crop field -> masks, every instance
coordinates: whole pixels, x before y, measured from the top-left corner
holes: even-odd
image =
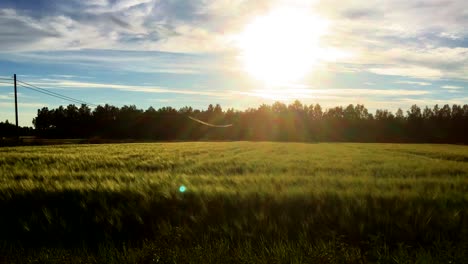
[[[190,143],[152,143],[15,147],[0,148],[0,263],[285,263],[468,263],[468,147],[452,145],[329,143],[212,142]]]

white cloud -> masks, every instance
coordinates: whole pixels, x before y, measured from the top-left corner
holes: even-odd
[[[346,61],[370,72],[383,75],[389,75],[428,79],[448,78],[453,79],[468,79],[468,48],[428,47],[421,48],[410,45],[405,46],[405,40],[400,43],[388,43],[382,42],[376,47],[364,44],[356,49],[355,56]],[[388,46],[398,46],[396,47],[386,47]]]
[[[443,75],[440,70],[423,67],[410,66],[408,67],[392,67],[374,68],[370,68],[369,71],[377,74],[384,75],[401,76],[412,77],[426,79],[440,79]]]
[[[155,2],[152,0],[121,0],[114,3],[113,8],[119,10],[129,9],[130,8],[138,5],[150,3]]]
[[[376,96],[401,96],[424,95],[430,94],[431,92],[423,90],[413,90],[391,89],[306,89],[292,88],[290,89],[256,89],[245,92],[238,92],[239,94],[257,97],[274,100],[283,100],[311,98],[318,99],[344,99],[352,97],[367,97],[365,98]]]
[[[328,93],[333,93],[345,95],[372,95],[391,96],[414,95],[423,95],[432,93],[430,91],[422,90],[415,90],[393,89],[328,89],[330,90],[325,90],[315,91],[317,94],[317,92]]]
[[[412,1],[399,0],[389,1],[374,1],[374,2],[329,0],[317,2],[317,9],[338,21],[348,24],[347,28],[370,29],[375,35],[406,36],[419,36],[431,32],[437,32],[445,36],[462,35],[466,35],[465,26],[468,19],[466,15],[466,2],[462,0],[454,0],[450,1],[442,0]]]
[[[13,87],[13,83],[6,83],[0,82],[0,87]]]
[[[461,47],[467,36],[466,26],[468,22],[465,0],[444,1],[440,0],[416,1],[397,0],[372,2],[331,0],[323,1],[296,0],[292,1],[279,0],[271,1],[220,0],[216,1],[198,0],[189,1],[133,0],[110,1],[106,0],[80,1],[76,10],[65,12],[61,10],[34,16],[20,10],[0,9],[0,49],[8,54],[29,51],[39,51],[101,49],[176,52],[209,54],[227,53],[234,57],[236,51],[231,39],[232,35],[240,32],[251,19],[281,5],[305,7],[330,21],[330,30],[322,39],[322,43],[331,54],[353,55],[336,57],[332,67],[346,71],[368,71],[376,74],[401,76],[428,79],[450,78],[457,79],[468,79],[468,47]],[[198,73],[201,69],[178,62],[171,65],[167,62],[156,67],[121,62],[118,66],[125,70],[179,73]],[[83,57],[76,56],[75,63],[82,63]],[[226,70],[226,64],[219,63],[216,67]],[[52,61],[54,54],[41,55]],[[353,68],[339,64],[348,62]],[[63,58],[57,56],[56,63]],[[114,56],[117,61],[120,56]]]
[[[173,102],[175,100],[167,99],[156,99],[150,98],[152,99],[148,99],[147,101],[152,102],[165,103],[169,102]]]
[[[74,78],[86,78],[86,77],[74,75],[69,75],[57,74],[53,74],[51,75],[52,77],[65,78],[69,79]]]
[[[417,98],[419,99],[411,98],[404,98],[400,100],[403,103],[412,104],[416,104],[420,106],[431,105],[436,105],[434,104],[443,105],[448,104],[450,105],[455,104],[462,105],[467,103],[468,101],[468,97],[463,97],[461,98],[444,99],[426,98]]]
[[[178,89],[157,86],[139,85],[126,85],[122,84],[100,83],[86,82],[67,80],[59,80],[48,79],[41,81],[33,81],[28,83],[38,86],[42,88],[55,88],[53,89],[61,88],[59,89],[68,88],[91,89],[114,89],[118,90],[135,92],[156,93],[176,94],[193,95],[207,96],[216,97],[225,97],[227,93],[223,92],[218,92],[198,90]]]
[[[444,85],[442,86],[441,87],[441,88],[446,89],[452,89],[450,90],[457,89],[462,89],[464,88],[460,86],[448,85]]]
[[[410,84],[422,86],[429,86],[432,84],[428,82],[413,81],[409,81],[401,80],[399,81],[398,81],[395,83],[402,84]]]
[[[462,38],[461,35],[460,35],[456,33],[442,32],[438,35],[443,38],[447,38],[453,40],[457,40]]]
[[[18,105],[19,108],[41,108],[46,106],[45,104],[41,103],[25,103],[19,102]],[[14,107],[14,102],[0,102],[0,106],[5,107]]]
[[[405,96],[418,96],[431,94],[431,91],[421,90],[389,89],[310,89],[307,85],[297,84],[278,84],[272,89],[255,89],[248,91],[234,91],[196,90],[170,88],[166,87],[147,85],[134,85],[90,82],[77,81],[66,79],[56,79],[45,78],[35,81],[30,81],[31,84],[48,89],[63,89],[67,88],[76,89],[113,89],[125,91],[149,93],[155,93],[211,97],[218,98],[227,98],[234,99],[240,96],[250,96],[264,98],[274,100],[303,99],[338,99],[354,97],[361,97],[390,96],[394,97]]]
[[[468,49],[463,43],[468,36],[465,25],[468,24],[468,17],[466,13],[466,2],[462,0],[450,1],[435,0],[427,1],[380,1],[376,2],[346,1],[330,0],[332,1],[320,1],[317,5],[317,9],[332,20],[332,30],[324,41],[328,44],[355,54],[355,56],[343,60],[360,68],[377,74],[432,79],[445,78],[468,79]]]
[[[236,22],[230,26],[225,25],[241,19],[237,19],[234,12],[229,17],[233,20],[228,22],[226,18],[213,11],[220,9],[201,1],[199,4],[174,1],[170,2],[151,0],[120,0],[111,3],[107,1],[87,2],[82,10],[73,10],[73,14],[52,12],[41,17],[31,17],[29,13],[11,9],[0,9],[0,35],[7,33],[0,46],[2,50],[14,51],[18,52],[23,51],[71,50],[88,49],[104,49],[179,52],[199,53],[204,52],[215,52],[233,49],[227,35]],[[184,14],[188,16],[202,16],[207,21],[185,21]],[[227,13],[228,8],[220,12]],[[221,31],[215,28],[224,28]],[[256,6],[249,3],[251,7]],[[244,4],[239,1],[239,5]]]
[[[230,71],[233,64],[226,57],[208,58],[202,56],[190,54],[178,54],[154,52],[128,51],[92,50],[83,50],[79,51],[69,51],[56,53],[42,52],[32,52],[8,55],[8,59],[12,61],[26,63],[33,61],[39,61],[50,64],[69,65],[91,68],[96,68],[100,70],[105,69],[146,73],[160,73],[187,74],[214,73],[220,71]],[[70,78],[71,74],[67,76],[62,78]],[[0,54],[0,58],[5,57]],[[79,78],[87,78],[83,76]]]

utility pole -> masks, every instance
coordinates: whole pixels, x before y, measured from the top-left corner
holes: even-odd
[[[14,74],[14,88],[15,106],[15,114],[16,126],[16,130],[17,140],[19,140],[19,133],[18,118],[18,114],[17,97],[17,83],[16,74]]]

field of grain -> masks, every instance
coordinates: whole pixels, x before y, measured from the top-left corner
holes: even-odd
[[[468,147],[456,145],[324,143],[319,144],[254,142],[159,143],[45,146],[0,148],[0,260],[19,263],[41,262],[142,263],[394,263],[468,262]]]

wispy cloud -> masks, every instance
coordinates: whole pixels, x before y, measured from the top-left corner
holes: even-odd
[[[404,66],[402,67],[389,67],[369,68],[368,70],[373,73],[382,75],[401,76],[416,78],[429,79],[438,79],[443,77],[443,73],[439,70],[425,67],[413,66]]]
[[[57,78],[75,79],[90,79],[91,77],[84,76],[72,75],[55,74],[53,74],[50,76]]]
[[[440,104],[438,105],[452,104],[456,104],[461,105],[466,104],[467,101],[468,103],[468,97],[464,97],[460,98],[450,99],[445,99],[425,98],[404,98],[400,100],[404,103],[412,104],[416,104],[420,106],[431,105]]]
[[[13,83],[0,82],[0,86],[3,87],[13,87]]]
[[[239,92],[239,94],[275,100],[283,100],[311,98],[320,99],[339,99],[340,97],[345,98],[352,96],[357,97],[365,97],[369,98],[373,96],[398,96],[421,95],[426,95],[431,93],[429,91],[421,90],[384,89],[283,89],[279,90],[275,89],[256,89],[245,92]]]
[[[257,15],[261,15],[276,7],[296,5],[307,7],[330,21],[330,28],[321,41],[326,49],[339,51],[354,56],[345,56],[335,59],[332,64],[353,63],[356,69],[369,71],[376,74],[433,79],[442,78],[454,78],[467,79],[468,49],[466,45],[468,17],[465,12],[466,4],[463,0],[445,1],[439,0],[422,2],[404,1],[388,1],[373,3],[356,1],[344,2],[336,0],[326,1],[297,0],[293,1],[275,0],[248,1],[238,0],[233,1],[221,0],[166,1],[152,0],[79,1],[73,0],[64,2],[48,1],[26,4],[17,4],[12,0],[4,0],[0,5],[0,50],[16,53],[65,50],[80,51],[84,49],[102,50],[107,49],[209,54],[229,53],[235,56],[236,50],[231,35],[239,33],[250,20]],[[170,65],[158,62],[157,67],[135,64],[119,64],[124,70],[134,69],[151,72],[192,73],[201,71],[195,67],[189,68],[181,62]],[[70,60],[79,63],[86,59],[84,55]],[[57,54],[42,54],[50,60]],[[115,55],[116,60],[123,57]],[[100,57],[101,62],[107,58]],[[40,12],[33,12],[39,8]]]
[[[403,84],[409,84],[414,85],[425,86],[429,86],[432,84],[428,82],[413,81],[409,81],[401,80],[394,83]]]
[[[4,54],[0,53],[0,59],[5,58],[13,62],[24,63],[39,62],[43,64],[56,65],[62,65],[86,68],[126,71],[130,72],[153,73],[184,74],[189,75],[211,72],[229,71],[232,66],[234,59],[227,58],[224,56],[217,56],[176,53],[144,51],[121,51],[109,50],[83,49],[85,50],[73,51],[41,52],[26,52],[15,54]],[[76,78],[79,76],[69,74],[62,77],[69,79],[73,77]],[[87,76],[80,76],[81,80]],[[52,77],[61,77],[52,75]]]
[[[41,108],[47,106],[46,104],[42,103],[26,103],[20,102],[19,104],[18,102],[18,107],[25,108],[36,108],[34,109]],[[5,107],[12,107],[14,106],[14,102],[0,102],[0,106]]]
[[[356,55],[346,61],[356,64],[360,68],[378,74],[431,79],[446,78],[466,79],[467,74],[467,33],[464,25],[468,24],[468,18],[465,11],[466,4],[463,0],[447,1],[388,1],[367,3],[363,4],[358,1],[346,2],[332,0],[332,1],[318,1],[318,9],[332,20],[334,26],[327,39],[327,43],[352,52]]]
[[[11,4],[12,0],[6,0],[4,4],[0,4],[0,33],[3,37],[0,48],[9,51],[33,51],[99,49],[134,50],[198,53],[203,52],[217,52],[229,49],[229,38],[225,38],[226,32],[220,28],[229,29],[237,24],[236,20],[242,20],[245,14],[249,14],[248,10],[241,13],[229,9],[240,7],[250,7],[254,11],[257,4],[234,1],[230,4],[224,1],[205,1],[199,0],[189,1],[123,0],[90,2],[74,0],[63,3],[57,3],[53,1],[40,1],[45,5],[42,9],[40,15],[32,15],[35,4],[31,2],[30,6]]]
[[[198,90],[176,89],[165,87],[145,85],[128,85],[122,84],[102,83],[86,82],[67,80],[61,80],[47,79],[42,81],[33,81],[28,83],[44,88],[59,89],[69,88],[78,89],[114,89],[118,90],[134,92],[157,93],[175,94],[194,95],[204,96],[219,97],[225,97],[227,93],[223,92],[218,92]]]
[[[452,89],[450,90],[458,89],[462,89],[464,88],[460,86],[448,85],[444,85],[442,86],[441,87],[441,88],[446,89]]]
[[[151,98],[153,99],[148,99],[149,102],[155,102],[162,103],[160,102],[164,103],[171,102],[174,100],[168,99],[155,99]]]

